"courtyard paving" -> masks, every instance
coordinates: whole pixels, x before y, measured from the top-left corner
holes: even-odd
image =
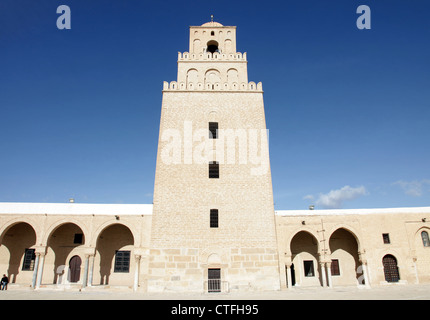
[[[311,287],[302,288],[298,287],[289,290],[281,291],[238,293],[176,293],[172,292],[160,293],[149,293],[133,292],[129,289],[104,290],[98,290],[94,288],[79,291],[78,289],[70,290],[62,290],[46,288],[35,290],[10,286],[7,291],[0,291],[0,300],[430,300],[430,284],[423,285],[391,285],[374,287],[369,289],[356,287],[338,287],[333,288]]]

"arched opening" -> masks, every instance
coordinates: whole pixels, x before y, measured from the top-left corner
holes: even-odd
[[[291,269],[291,276],[294,281],[294,285],[303,286],[320,286],[322,283],[320,278],[320,274],[318,259],[318,241],[313,235],[305,231],[300,231],[295,235],[291,241],[290,246],[292,256],[291,259],[295,267]]]
[[[112,285],[123,285],[129,283],[133,283],[133,277],[130,271],[132,262],[132,253],[134,246],[134,238],[131,231],[127,226],[120,224],[113,224],[104,229],[99,236],[97,240],[96,251],[96,261],[93,263],[99,268],[98,272],[94,272],[95,277],[93,282],[103,285],[111,284]]]
[[[80,279],[81,267],[82,260],[81,259],[78,255],[76,255],[72,257],[69,262],[69,271],[68,275],[69,279],[69,282],[73,283],[77,283]]]
[[[354,235],[349,231],[343,228],[340,228],[333,232],[329,240],[329,245],[331,253],[331,273],[333,285],[357,285],[359,280],[361,285],[363,280],[360,266],[358,252],[358,244]]]
[[[207,279],[207,292],[221,292],[221,259],[218,254],[214,253],[208,257],[207,266],[208,264],[207,274],[208,272]]]
[[[198,80],[199,82],[198,75],[198,71],[195,69],[189,69],[187,72],[186,80],[187,82],[187,88],[190,89],[190,84],[192,84],[192,86],[197,86]]]
[[[235,83],[237,84],[239,81],[238,73],[237,69],[232,68],[227,71],[227,81],[231,87]]]
[[[397,259],[392,255],[388,254],[383,257],[383,264],[385,280],[390,283],[398,282],[400,279],[399,270],[397,264]]]
[[[218,46],[219,46],[218,42],[214,40],[212,40],[207,43],[207,47],[206,51],[211,53],[218,52],[219,52]]]
[[[202,49],[200,45],[200,39],[195,39],[193,42],[193,52],[196,53],[201,53],[202,51]]]
[[[71,256],[75,256],[79,254],[81,249],[85,243],[85,237],[81,228],[77,225],[73,223],[64,223],[54,229],[48,239],[48,243],[47,254],[45,258],[45,262],[43,278],[54,284],[60,284],[64,283],[66,277],[62,277],[66,271],[66,266]],[[66,278],[70,281],[70,275]]]
[[[210,69],[206,71],[205,76],[205,85],[207,89],[214,89],[217,84],[218,86],[221,82],[221,76],[219,71],[215,69]]]
[[[417,275],[420,283],[430,283],[430,244],[429,235],[430,229],[426,228],[422,228],[416,231],[414,242],[415,251],[416,257],[415,262],[417,270]]]
[[[429,235],[427,231],[423,231],[421,232],[421,236],[422,242],[424,247],[430,247],[430,242]]]
[[[34,268],[35,258],[36,233],[32,226],[24,222],[20,222],[15,224],[14,224],[7,229],[2,236],[2,244],[0,247],[0,269],[9,276],[9,283],[31,283]]]

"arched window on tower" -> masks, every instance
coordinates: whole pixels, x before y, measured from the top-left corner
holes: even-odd
[[[218,46],[219,46],[218,42],[213,40],[212,40],[207,43],[207,47],[206,51],[209,52],[213,53],[215,52],[219,52]]]
[[[430,247],[430,241],[428,233],[429,232],[423,231],[421,232],[421,236],[424,248],[425,247]]]

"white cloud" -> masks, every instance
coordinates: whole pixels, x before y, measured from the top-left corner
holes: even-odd
[[[327,209],[331,208],[332,209],[341,208],[344,201],[353,200],[359,197],[367,194],[367,189],[363,186],[361,186],[354,188],[348,185],[336,190],[332,190],[326,194],[319,194],[319,195],[315,202],[316,206],[320,206]],[[315,199],[313,195],[308,195],[303,198],[308,199],[312,201]]]
[[[305,200],[310,200],[311,202],[314,201],[314,196],[312,195],[307,195],[302,198]]]
[[[391,184],[393,185],[397,185],[401,187],[404,190],[405,194],[416,197],[422,196],[423,192],[423,189],[424,185],[430,185],[430,180],[426,179],[425,179],[418,181],[419,180],[409,181],[400,180],[393,183]]]

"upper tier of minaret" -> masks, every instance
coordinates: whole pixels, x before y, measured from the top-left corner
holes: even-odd
[[[211,21],[199,26],[190,26],[190,32],[189,53],[193,53],[197,54],[209,52],[213,53],[216,52],[223,54],[229,54],[236,53],[236,26],[224,26],[217,22]]]
[[[236,26],[224,26],[220,23],[212,20],[199,26],[190,26],[189,47],[189,52],[178,52],[178,69],[177,80],[169,83],[164,82],[163,88],[164,92],[168,90],[215,91],[262,91],[262,83],[248,82],[247,61],[247,57],[246,52],[242,53],[236,51]]]

